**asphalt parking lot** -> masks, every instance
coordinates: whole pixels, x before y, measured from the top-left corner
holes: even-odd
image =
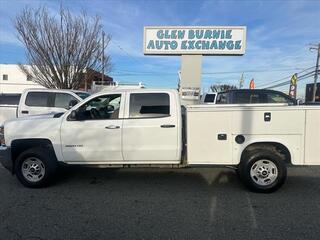
[[[272,194],[258,194],[249,192],[242,186],[233,170],[223,168],[199,169],[179,169],[175,170],[157,169],[124,169],[120,170],[94,169],[75,167],[66,169],[60,173],[55,184],[48,188],[42,189],[28,189],[24,187],[2,167],[0,167],[0,239],[187,239],[319,239],[320,233],[320,167],[289,168],[288,179],[285,185],[278,191]]]

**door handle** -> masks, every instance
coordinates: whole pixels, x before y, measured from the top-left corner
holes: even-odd
[[[121,127],[119,126],[114,125],[110,125],[105,127],[107,129],[118,129]]]
[[[165,124],[160,126],[162,127],[160,128],[174,128],[175,126],[176,125]]]
[[[220,140],[227,140],[227,134],[218,134],[217,139]]]
[[[30,112],[28,111],[24,111],[26,110],[20,112],[23,114],[28,114]]]
[[[264,121],[266,122],[270,122],[271,120],[271,113],[269,112],[265,112],[264,115]]]

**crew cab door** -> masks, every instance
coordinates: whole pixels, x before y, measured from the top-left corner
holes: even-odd
[[[128,94],[126,105],[130,107],[126,109],[123,125],[123,156],[125,162],[146,163],[175,163],[180,161],[179,145],[181,129],[178,120],[182,117],[177,114],[176,99],[174,99],[174,94],[163,92],[152,93],[148,92],[136,92]]]
[[[72,112],[62,121],[61,130],[62,152],[65,162],[107,163],[113,162],[116,163],[121,163],[123,159],[122,154],[121,139],[122,127],[123,107],[122,94],[113,93],[99,96],[88,100],[75,110],[74,117]]]

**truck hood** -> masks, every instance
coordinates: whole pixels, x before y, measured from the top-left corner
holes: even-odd
[[[5,121],[4,126],[6,123],[20,121],[30,120],[41,119],[45,119],[56,118],[61,116],[65,113],[63,112],[53,112],[49,113],[36,115],[33,115],[24,117],[16,118]]]
[[[49,139],[59,139],[60,131],[60,127],[62,119],[53,117],[56,114],[44,114],[40,115],[32,116],[9,120],[4,123],[5,140],[6,144],[11,145],[11,141],[15,139],[28,139],[32,138]]]

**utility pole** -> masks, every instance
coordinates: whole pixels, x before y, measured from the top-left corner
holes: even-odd
[[[316,45],[312,45],[314,46],[310,47],[310,50],[317,50],[317,56],[315,72],[314,79],[313,93],[312,98],[312,102],[315,102],[316,92],[317,88],[317,84],[318,74],[319,66],[320,50],[320,43]]]
[[[243,77],[244,73],[243,72],[239,81],[239,89],[242,89],[244,81]]]
[[[102,54],[101,59],[102,64],[101,79],[101,85],[103,85],[104,81],[104,65],[105,67],[104,60],[104,50],[105,48],[104,43],[105,33],[106,32],[102,31],[102,52],[101,50]]]

